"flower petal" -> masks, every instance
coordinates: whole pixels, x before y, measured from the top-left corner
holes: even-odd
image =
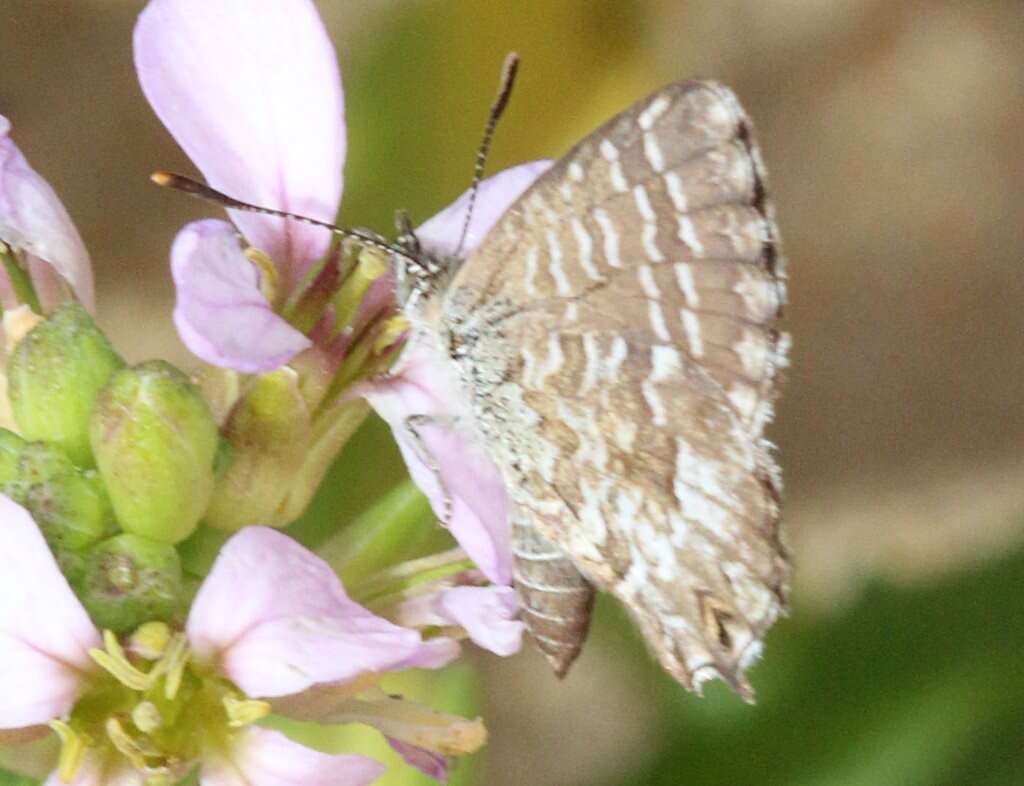
[[[447,783],[448,777],[448,762],[446,756],[388,737],[384,737],[389,745],[403,760],[407,764],[417,769],[440,783]]]
[[[513,203],[531,184],[555,163],[549,160],[538,160],[509,168],[481,182],[462,254],[466,254],[476,247],[491,228]],[[417,237],[424,246],[436,254],[451,255],[457,251],[471,192],[467,191],[449,206],[419,226],[415,231]]]
[[[409,668],[416,668],[433,670],[442,668],[458,658],[461,653],[461,648],[458,642],[448,637],[436,637],[425,640],[417,651],[395,666],[392,670],[399,670]]]
[[[262,527],[248,527],[229,539],[195,598],[185,630],[196,657],[216,662],[222,672],[250,697],[273,697],[296,693],[318,683],[344,682],[363,673],[391,670],[421,650],[422,644],[419,633],[395,625],[375,615],[347,597],[338,578],[321,559],[281,533]]]
[[[293,742],[277,731],[250,726],[239,734],[228,753],[204,758],[199,775],[200,786],[364,786],[379,777],[385,770],[384,764],[363,756],[343,754],[335,755],[322,753]]]
[[[0,240],[17,249],[23,250],[37,260],[45,263],[70,285],[79,301],[88,309],[94,312],[94,285],[90,260],[82,240],[59,198],[50,186],[29,164],[9,136],[10,122],[0,115]],[[35,271],[45,279],[46,270]]]
[[[49,775],[42,786],[142,786],[145,777],[132,767],[128,766],[126,760],[118,754],[102,757],[93,752],[86,751],[71,781],[66,783],[61,779],[56,770]]]
[[[102,646],[100,637],[84,609],[71,590],[35,523],[27,511],[4,495],[0,495],[0,554],[6,555],[0,577],[0,697],[0,728],[16,728],[45,722],[63,715],[71,708],[85,674],[94,668],[87,649]]]
[[[186,0],[151,0],[138,19],[134,35],[135,62],[142,89],[157,115],[214,188],[238,198],[332,222],[340,203],[346,143],[342,88],[334,50],[313,3],[308,0],[219,0],[215,3]],[[322,229],[273,217],[232,210],[232,218],[251,244],[264,251],[283,268],[283,283],[289,288],[300,278],[305,267],[325,251],[330,235]]]
[[[501,656],[509,656],[519,651],[524,627],[523,623],[515,619],[519,606],[515,590],[506,586],[484,587],[467,587],[454,587],[443,592],[438,599],[438,607],[444,615],[464,628],[474,643]]]
[[[501,585],[511,581],[512,559],[508,518],[508,499],[499,473],[484,451],[454,424],[445,422],[467,416],[454,408],[459,396],[447,365],[424,341],[406,347],[395,373],[387,378],[370,382],[360,390],[380,416],[390,425],[413,480],[429,499],[436,515],[443,520],[446,510],[446,492],[450,507],[449,529],[464,550],[490,580]],[[438,418],[438,425],[417,424],[413,435],[406,420],[413,415],[430,415]],[[425,462],[425,458],[438,468],[436,475]],[[438,473],[444,488],[438,484]]]
[[[369,688],[358,698],[352,698],[340,702],[322,718],[322,722],[333,724],[358,723],[373,727],[388,738],[448,756],[458,756],[474,753],[484,745],[488,733],[480,717],[472,719],[439,711],[413,701],[386,694],[378,688]]]
[[[458,586],[427,595],[412,598],[401,604],[396,621],[405,626],[412,627],[460,625],[475,644],[502,656],[512,655],[520,649],[524,624],[516,619],[519,604],[514,590],[507,586],[476,587],[472,586]]]
[[[32,778],[37,783],[45,779],[51,771],[55,769],[59,760],[60,744],[59,739],[48,726],[38,725],[15,730],[0,730],[0,770]]]
[[[177,235],[171,250],[172,270],[177,298],[173,318],[183,341],[194,354],[210,364],[247,373],[261,373],[277,368],[311,345],[311,341],[273,311],[261,292],[258,271],[240,250],[236,231],[226,222],[209,219],[188,224]]]

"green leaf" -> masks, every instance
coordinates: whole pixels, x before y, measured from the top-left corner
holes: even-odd
[[[0,770],[0,786],[38,786],[40,781],[24,776],[19,775],[2,770]]]

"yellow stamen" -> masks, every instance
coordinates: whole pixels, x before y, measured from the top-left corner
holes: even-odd
[[[163,720],[158,708],[152,702],[144,701],[138,704],[132,709],[131,716],[134,725],[142,732],[148,734],[162,726]]]
[[[78,733],[67,723],[57,720],[52,720],[49,725],[59,737],[61,745],[57,768],[58,776],[63,783],[71,782],[78,770],[89,741],[87,737]]]
[[[271,258],[265,253],[253,247],[249,247],[243,252],[247,259],[256,267],[260,274],[260,289],[269,304],[274,304],[277,293],[279,282],[278,272]]]
[[[110,630],[104,630],[104,650],[93,648],[88,651],[93,660],[122,684],[134,690],[144,691],[149,689],[153,684],[155,677],[145,673],[130,664],[122,648],[115,635]]]
[[[147,767],[145,759],[146,752],[142,747],[131,735],[126,732],[118,719],[111,717],[106,720],[104,726],[108,739],[120,753],[128,759],[133,768],[140,771]]]
[[[360,250],[358,260],[358,267],[364,277],[371,282],[383,275],[388,271],[389,267],[388,259],[380,249],[369,247],[365,247]]]
[[[169,626],[164,622],[151,621],[143,624],[132,633],[129,639],[129,650],[135,654],[148,660],[156,660],[163,656],[171,640],[171,632]]]
[[[334,297],[335,321],[338,331],[351,324],[370,286],[388,270],[388,263],[383,254],[375,249],[363,249],[359,254],[355,267],[342,283]]]
[[[160,662],[166,666],[167,677],[165,681],[164,692],[165,698],[172,700],[177,696],[189,658],[189,652],[187,646],[187,641],[184,635],[178,634],[172,640],[164,657]]]
[[[222,702],[228,717],[228,726],[234,728],[239,728],[257,721],[268,715],[271,709],[269,702],[248,699],[242,700],[229,695],[223,697]]]
[[[401,316],[395,316],[384,321],[374,341],[373,348],[373,354],[379,354],[391,346],[405,333],[409,330],[410,326],[409,320]]]

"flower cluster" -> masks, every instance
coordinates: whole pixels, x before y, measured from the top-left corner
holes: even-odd
[[[0,749],[52,736],[61,741],[48,784],[171,784],[196,771],[203,786],[369,783],[384,766],[362,755],[322,753],[271,728],[274,717],[324,724],[360,723],[378,729],[404,761],[443,782],[451,758],[478,749],[486,737],[481,721],[446,715],[382,691],[381,675],[410,668],[437,669],[457,658],[463,638],[502,656],[518,651],[522,632],[512,588],[506,493],[491,462],[460,433],[440,427],[424,428],[414,441],[406,422],[412,416],[454,417],[451,381],[395,309],[389,258],[374,246],[335,238],[325,229],[272,216],[230,210],[230,222],[210,218],[184,226],[171,245],[171,270],[178,295],[173,318],[184,343],[205,365],[193,379],[161,360],[128,366],[92,320],[94,299],[90,257],[59,199],[10,140],[10,123],[0,116],[0,298],[7,355],[0,410],[0,551],[9,556],[0,587]],[[156,113],[212,186],[241,199],[331,222],[341,201],[346,143],[342,85],[331,43],[310,0],[194,2],[190,0],[151,0],[139,17],[133,40],[141,87]],[[459,547],[398,565],[382,564],[356,591],[342,587],[337,568],[279,531],[302,514],[328,468],[371,407],[391,425],[410,473]],[[464,247],[471,250],[515,198],[550,164],[542,161],[511,169],[483,182]],[[422,245],[437,254],[452,253],[459,241],[468,201],[466,195],[415,230]],[[182,554],[214,543],[215,557],[189,565]]]

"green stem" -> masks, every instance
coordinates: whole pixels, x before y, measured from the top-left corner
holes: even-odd
[[[4,243],[0,241],[0,260],[7,274],[16,297],[19,303],[27,304],[36,314],[42,314],[42,308],[28,271],[20,265],[13,249]]]
[[[408,543],[417,539],[417,531],[433,518],[428,502],[410,481],[405,481],[391,490],[368,509],[318,547],[319,554],[338,572],[347,587],[357,586],[395,563]]]

